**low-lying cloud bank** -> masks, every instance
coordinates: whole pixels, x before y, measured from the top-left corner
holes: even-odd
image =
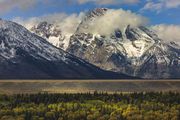
[[[68,15],[64,13],[57,13],[55,14],[51,14],[38,17],[33,17],[28,19],[24,19],[20,17],[16,17],[13,21],[18,23],[24,26],[28,29],[30,30],[30,29],[38,24],[38,23],[46,21],[47,22],[51,24],[55,24],[55,25],[60,27],[60,28],[64,34],[73,34],[76,30],[81,21],[82,17],[84,16],[83,13],[77,14],[72,14]]]
[[[180,25],[173,25],[159,24],[161,25],[156,25],[151,27],[155,32],[156,30],[156,32],[160,38],[167,42],[173,41],[179,44],[180,46]]]
[[[132,11],[127,11],[120,9],[114,10],[116,9],[111,9],[106,12],[106,14],[102,16],[97,18],[93,23],[89,25],[89,27],[86,31],[86,32],[95,33],[103,35],[105,35],[109,34],[116,29],[120,27],[122,31],[127,25],[131,24],[129,25],[133,26],[146,25],[148,21],[148,19],[140,15],[130,12]],[[72,14],[68,15],[64,13],[59,13],[41,16],[42,17],[35,17],[27,19],[25,19],[18,17],[12,20],[24,26],[28,29],[30,29],[34,26],[38,24],[40,22],[46,21],[50,23],[54,23],[59,26],[63,33],[71,35],[72,34],[77,30],[77,28],[84,17],[85,13],[81,12],[83,13],[77,14]],[[159,25],[151,26],[152,29],[157,33],[159,37],[167,42],[174,41],[179,44],[180,44],[180,25],[169,25],[161,24]]]
[[[121,29],[123,32],[127,26],[130,25],[134,27],[147,24],[148,23],[148,19],[140,15],[133,13],[130,11],[126,11],[122,9],[108,9],[110,10],[106,11],[104,15],[96,18],[92,23],[90,21],[88,24],[88,28],[81,31],[84,31],[88,33],[93,33],[95,34],[108,35],[115,31],[117,29]]]
[[[120,9],[114,10],[116,9],[109,9],[104,15],[95,19],[91,25],[90,23],[88,30],[85,31],[85,32],[102,34],[105,35],[112,33],[115,29],[120,28],[124,28],[128,25],[130,24],[132,26],[137,26],[146,24],[148,20],[144,17],[140,15],[130,12],[132,11],[127,11]],[[38,17],[28,18],[30,19],[24,19],[20,17],[16,17],[16,18],[12,20],[24,26],[28,29],[30,29],[34,26],[38,24],[40,22],[46,21],[50,23],[54,23],[59,26],[64,33],[73,34],[76,30],[78,26],[84,17],[86,15],[83,12],[79,14],[72,14],[68,15],[64,13],[61,13],[46,15]]]

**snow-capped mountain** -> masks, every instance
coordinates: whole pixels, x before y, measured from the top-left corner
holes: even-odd
[[[107,9],[96,9],[89,13],[81,23],[77,29],[76,33],[71,37],[69,46],[67,51],[74,55],[86,60],[91,63],[104,69],[116,72],[122,72],[131,75],[146,78],[180,78],[180,46],[174,43],[168,44],[164,43],[163,40],[159,39],[155,33],[149,29],[143,26],[139,26],[133,27],[135,26],[128,25],[124,28],[115,29],[111,34],[107,35],[97,34],[89,32],[89,28],[96,19],[106,14]]]
[[[49,78],[54,79],[61,79],[70,78],[74,79],[81,78],[118,78],[128,78],[128,76],[111,72],[104,71],[78,58],[65,52],[59,48],[55,47],[44,39],[30,32],[22,26],[17,24],[13,22],[8,21],[0,20],[0,74],[0,79],[30,79],[34,78],[39,79],[45,79]]]
[[[76,32],[70,37],[70,40],[65,40],[66,48],[62,47],[66,51],[91,63],[105,70],[116,72],[122,72],[126,74],[138,77],[147,78],[180,78],[180,46],[174,42],[168,43],[163,42],[163,40],[159,39],[157,35],[152,30],[145,27],[141,25],[137,26],[131,25],[129,24],[125,26],[113,30],[108,34],[101,34],[97,32],[92,31],[92,26],[97,19],[101,18],[106,14],[109,9],[103,8],[99,8],[91,11],[87,14],[79,25]],[[51,38],[50,42],[53,43]],[[37,34],[39,33],[34,30]]]

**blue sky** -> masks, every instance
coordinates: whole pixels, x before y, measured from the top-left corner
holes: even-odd
[[[79,13],[83,11],[87,11],[95,8],[102,7],[117,9],[121,8],[125,10],[131,10],[131,11],[146,17],[150,20],[150,25],[161,24],[170,24],[179,25],[180,23],[180,0],[110,0],[110,2],[106,2],[109,0],[0,0],[0,16],[1,18],[10,20],[15,18],[16,17],[20,17],[26,19],[33,17],[43,16],[44,15],[56,13],[67,13],[65,14]]]

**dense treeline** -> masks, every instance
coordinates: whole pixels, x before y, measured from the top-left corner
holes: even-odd
[[[167,93],[155,93],[151,92],[147,93],[129,93],[111,94],[94,92],[93,94],[89,93],[83,94],[50,94],[46,93],[32,94],[5,95],[0,95],[0,120],[180,120],[180,93],[171,92]]]

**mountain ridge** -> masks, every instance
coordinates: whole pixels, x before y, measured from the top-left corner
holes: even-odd
[[[0,79],[96,79],[119,78],[133,78],[123,74],[119,74],[102,70],[99,68],[94,66],[83,60],[71,55],[63,50],[56,47],[51,44],[44,39],[30,32],[22,26],[16,23],[10,21],[0,20],[0,60]]]

